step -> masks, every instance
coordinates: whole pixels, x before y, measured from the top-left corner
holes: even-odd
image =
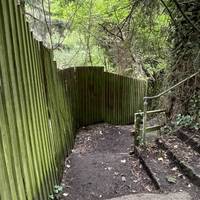
[[[185,175],[191,180],[191,182],[198,186],[200,186],[200,158],[199,154],[195,151],[189,146],[185,143],[175,136],[169,136],[167,137],[163,137],[157,140],[157,144],[163,149],[166,150],[166,151],[168,155],[176,164],[183,173]]]
[[[177,131],[177,136],[183,141],[187,144],[191,146],[194,150],[200,154],[200,134],[197,132],[192,131],[194,130],[188,131],[181,129]]]
[[[162,150],[155,146],[151,146],[153,147],[147,147],[146,150],[136,147],[135,146],[135,151],[141,162],[146,170],[148,174],[152,179],[157,188],[161,190],[163,192],[173,192],[186,191],[190,192],[190,190],[187,185],[196,189],[196,186],[190,184],[190,181],[183,176],[182,175],[178,169],[168,158],[166,152]]]
[[[186,192],[180,192],[176,193],[162,194],[136,194],[125,196],[123,196],[111,199],[109,200],[192,200],[192,197]]]

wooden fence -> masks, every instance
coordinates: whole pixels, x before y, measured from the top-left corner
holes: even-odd
[[[71,148],[73,144],[73,118],[69,103],[65,93],[63,80],[58,75],[56,65],[52,60],[52,52],[42,46],[43,45],[35,40],[30,32],[24,16],[23,11],[17,4],[17,0],[0,0],[0,200],[47,200],[52,192],[54,185],[59,183],[59,175],[64,159]]]
[[[84,126],[90,124],[101,122],[106,122],[114,124],[129,124],[134,122],[134,113],[137,112],[143,108],[143,98],[146,92],[146,81],[137,79],[134,79],[111,73],[105,72],[103,67],[77,67],[73,68],[69,68],[61,71],[62,76],[65,81],[66,89],[71,100],[71,106],[73,109],[73,115],[76,120],[76,127]]]
[[[106,121],[112,123],[123,123],[132,122],[134,112],[141,108],[140,103],[145,91],[145,82],[103,72],[103,68],[71,68],[64,71],[58,72],[55,63],[52,58],[52,51],[47,49],[40,43],[34,39],[25,20],[24,12],[22,8],[17,5],[17,0],[0,0],[0,200],[47,200],[52,192],[54,185],[59,184],[59,178],[64,160],[73,145],[74,139],[75,128],[85,125],[102,121]]]

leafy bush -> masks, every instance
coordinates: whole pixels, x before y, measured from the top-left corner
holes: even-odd
[[[199,122],[200,114],[200,93],[199,95],[198,93],[194,95],[191,99],[189,103],[189,111],[190,115],[194,116],[195,120],[198,122]]]
[[[196,121],[194,117],[190,115],[184,115],[178,114],[180,115],[177,115],[176,121],[176,125],[178,126],[185,127],[189,127],[197,129],[199,129],[200,127],[199,123],[197,122]]]

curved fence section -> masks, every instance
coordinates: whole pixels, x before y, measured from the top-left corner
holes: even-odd
[[[100,122],[106,122],[114,124],[129,124],[134,122],[134,113],[138,112],[138,111],[143,109],[143,98],[146,92],[146,81],[138,79],[134,79],[111,73],[105,72],[103,67],[77,67],[73,68],[70,68],[60,71],[64,79],[66,88],[67,95],[70,97],[71,106],[73,109],[74,118],[76,119],[76,126],[78,127]]]

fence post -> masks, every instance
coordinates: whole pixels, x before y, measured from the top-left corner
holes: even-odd
[[[148,104],[147,99],[144,99],[144,109],[143,113],[144,111],[143,118],[143,128],[142,141],[143,145],[146,145],[146,130],[147,116],[147,108]]]
[[[141,138],[142,140],[141,133],[141,123],[142,121],[143,115],[140,110],[139,113],[135,113],[135,124],[134,122],[135,126],[134,139],[134,144],[135,146],[139,146],[141,143]]]

